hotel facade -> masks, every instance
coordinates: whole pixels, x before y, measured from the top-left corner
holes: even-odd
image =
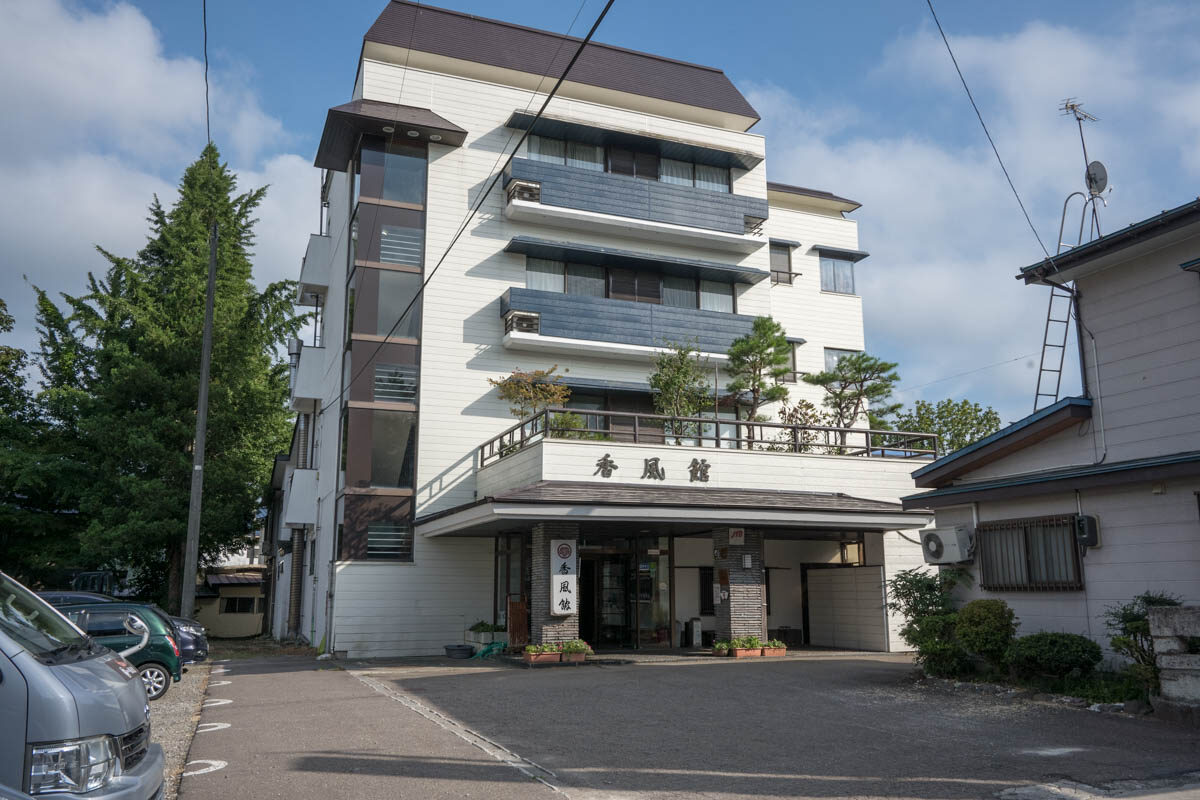
[[[674,648],[750,634],[807,645],[876,650],[905,650],[885,605],[885,579],[924,562],[910,532],[930,523],[930,512],[903,509],[897,499],[913,490],[910,473],[937,448],[933,439],[752,422],[726,391],[729,345],[763,315],[781,322],[793,347],[788,394],[820,405],[823,391],[799,378],[864,347],[862,306],[853,275],[861,258],[853,202],[828,192],[768,182],[764,138],[750,131],[759,116],[722,71],[602,44],[587,46],[541,118],[536,113],[580,43],[575,38],[392,0],[366,34],[350,101],[329,110],[314,166],[323,170],[321,229],[309,238],[296,300],[314,314],[313,333],[291,347],[296,428],[290,452],[276,459],[264,550],[269,560],[269,630],[351,658],[435,654],[479,620],[505,626],[511,644],[584,638],[597,648]],[[690,424],[656,416],[648,381],[657,355],[672,342],[697,346],[714,379],[713,408]],[[518,421],[488,380],[556,366],[571,394],[565,408]]]

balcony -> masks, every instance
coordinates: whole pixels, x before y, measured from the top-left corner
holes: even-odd
[[[501,314],[505,325],[503,343],[506,348],[564,354],[602,354],[608,357],[634,361],[649,361],[663,350],[664,342],[695,342],[698,349],[716,361],[724,361],[729,344],[752,331],[752,316],[535,290],[513,287],[501,297]]]
[[[300,277],[297,287],[297,305],[316,305],[323,304],[323,300],[328,290],[332,256],[332,240],[327,236],[312,234],[302,262]]]
[[[293,411],[307,410],[306,406],[308,402],[319,401],[323,395],[322,378],[324,374],[326,349],[322,347],[302,347],[292,356],[294,361],[290,376],[291,389],[290,406]]]
[[[574,167],[519,158],[512,160],[506,180],[507,198],[504,215],[513,220],[628,237],[742,253],[751,253],[767,243],[761,227],[768,214],[767,200],[694,188]]]
[[[935,434],[720,420],[718,425],[710,418],[671,418],[660,415],[554,408],[527,419],[481,445],[478,452],[477,496],[484,497],[541,480],[628,483],[667,487],[734,488],[798,491],[852,491],[870,496],[886,488],[885,494],[912,490],[911,470],[936,458],[938,443]]]

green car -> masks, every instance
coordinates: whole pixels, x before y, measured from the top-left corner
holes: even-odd
[[[150,700],[157,700],[165,694],[172,682],[181,680],[181,662],[178,648],[170,622],[162,613],[151,607],[136,603],[107,602],[63,607],[60,611],[100,644],[116,652],[135,646],[142,637],[131,633],[125,627],[126,618],[131,614],[142,620],[150,629],[150,636],[146,646],[128,656],[127,660],[138,669]]]

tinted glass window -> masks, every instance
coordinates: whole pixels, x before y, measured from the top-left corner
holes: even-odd
[[[359,196],[364,197],[419,205],[424,203],[427,158],[424,146],[397,141],[388,143],[383,140],[371,139],[364,141],[360,159]]]
[[[662,280],[662,304],[668,306],[693,309],[698,307],[697,285],[695,279],[682,277],[664,276]]]
[[[578,264],[568,264],[566,271],[566,294],[599,297],[604,297],[606,293],[605,269],[599,266]]]

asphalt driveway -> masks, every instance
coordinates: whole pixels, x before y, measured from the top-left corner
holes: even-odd
[[[890,656],[842,656],[781,661],[676,663],[548,669],[466,668],[438,659],[382,665],[345,664],[346,670],[315,671],[312,661],[281,664],[234,662],[224,696],[236,702],[207,708],[201,722],[228,720],[235,724],[215,735],[198,734],[190,758],[230,761],[223,769],[183,779],[184,800],[226,797],[230,791],[265,797],[552,797],[558,790],[573,798],[812,797],[984,798],[1024,792],[1031,785],[1069,781],[1095,786],[1177,776],[1200,769],[1200,734],[1151,720],[916,687],[908,660]]]

